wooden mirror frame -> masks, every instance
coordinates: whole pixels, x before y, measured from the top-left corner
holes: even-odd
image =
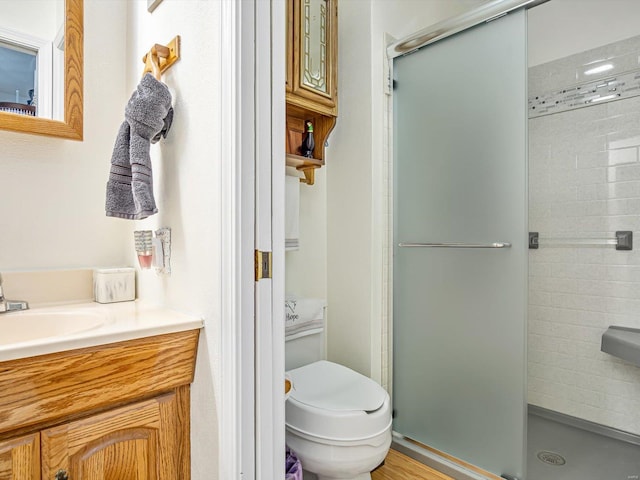
[[[0,112],[0,129],[5,130],[79,140],[83,140],[83,25],[84,21],[83,0],[65,0],[64,75],[64,121]]]

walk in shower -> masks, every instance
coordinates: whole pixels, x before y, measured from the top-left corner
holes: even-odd
[[[615,248],[622,232],[636,233],[640,228],[640,35],[586,50],[529,68],[528,104],[529,156],[529,227],[540,234],[540,248],[529,250],[528,354],[529,450],[529,480],[564,479],[634,479],[640,476],[640,367],[601,351],[602,335],[610,325],[640,328],[640,251],[636,243],[632,249]],[[532,11],[531,21],[541,21],[534,15],[544,15]],[[625,15],[624,4],[619,4],[619,15]],[[629,341],[640,334],[630,332]],[[640,11],[626,13],[637,17]]]
[[[583,49],[576,40],[573,52],[528,67],[526,53],[540,48],[530,34],[527,46],[527,22],[538,22],[530,29],[540,33],[549,5],[571,1],[553,0],[528,10],[518,9],[447,36],[455,24],[470,27],[472,13],[413,37],[403,55],[393,54],[393,372],[395,447],[460,479],[500,478],[536,480],[634,480],[640,478],[640,365],[601,351],[602,335],[611,325],[640,330],[640,253],[632,238],[640,232],[640,36],[631,36]],[[633,2],[617,2],[620,16]],[[519,2],[493,2],[485,6],[513,5]],[[424,39],[433,43],[414,50]],[[402,40],[389,49],[403,48]],[[634,6],[627,15],[640,13]]]

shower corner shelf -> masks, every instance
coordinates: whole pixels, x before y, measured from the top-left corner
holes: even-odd
[[[605,352],[634,364],[640,367],[640,329],[617,326],[611,326],[602,334],[601,351]]]

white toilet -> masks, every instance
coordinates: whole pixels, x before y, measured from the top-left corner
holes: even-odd
[[[389,395],[382,387],[372,380],[346,367],[324,360],[324,308],[318,308],[319,300],[297,300],[294,310],[287,304],[286,368],[293,387],[286,402],[286,443],[296,454],[300,460],[304,471],[314,473],[319,480],[371,480],[370,472],[384,460],[391,443],[391,411]]]

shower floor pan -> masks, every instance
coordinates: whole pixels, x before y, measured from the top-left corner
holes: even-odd
[[[528,419],[527,448],[527,480],[640,480],[640,437],[624,433],[537,407],[530,405]]]

